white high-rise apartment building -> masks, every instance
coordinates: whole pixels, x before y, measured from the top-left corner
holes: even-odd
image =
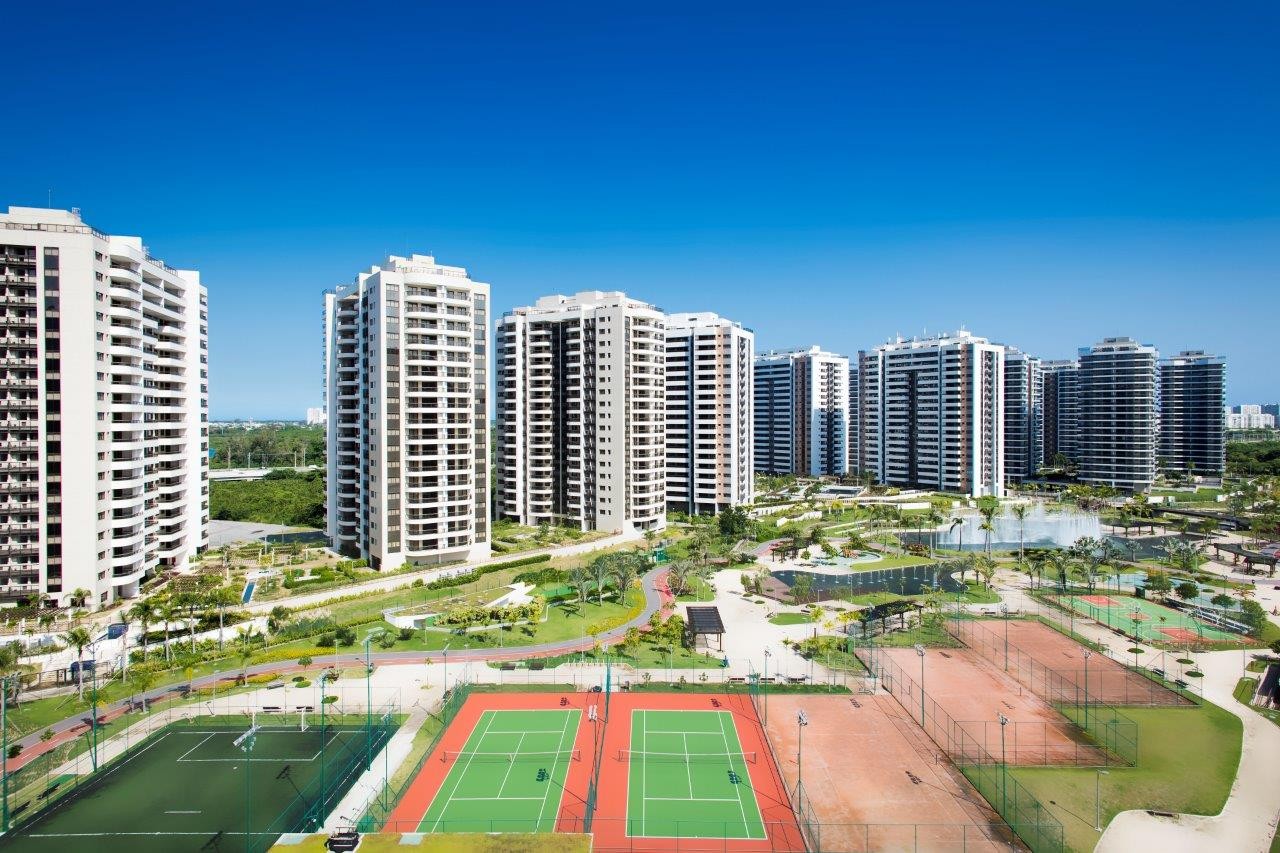
[[[141,580],[158,571],[183,570],[208,541],[207,296],[196,271],[176,270],[150,255],[139,237],[105,235],[84,224],[77,211],[12,207],[0,217],[0,602],[44,601],[65,606],[77,590],[87,591],[86,606],[98,607],[138,595]]]
[[[752,503],[754,492],[752,395],[753,391],[754,332],[713,313],[670,314],[666,321],[666,507],[690,514],[714,514],[732,505]]]
[[[1160,434],[1158,458],[1167,471],[1216,477],[1224,474],[1226,441],[1224,416],[1226,380],[1226,359],[1200,351],[1184,351],[1173,357],[1161,361],[1159,368],[1160,394]]]
[[[1004,463],[1005,347],[962,331],[923,339],[900,339],[859,354],[860,408],[859,470],[874,474],[881,483],[973,495],[1003,495],[1005,482]]]
[[[813,347],[806,349],[767,352],[756,357],[754,382],[755,398],[755,471],[763,473],[794,473],[812,476],[841,476],[848,473],[850,411],[849,358]]]
[[[1044,413],[1044,443],[1043,462],[1047,465],[1053,465],[1060,454],[1073,462],[1079,461],[1079,363],[1075,360],[1042,361]]]
[[[1276,420],[1274,415],[1267,413],[1262,413],[1259,406],[1246,406],[1239,407],[1243,409],[1258,409],[1258,411],[1225,412],[1226,428],[1231,430],[1250,429],[1275,428]]]
[[[327,528],[335,548],[346,555],[368,559],[372,568],[396,568],[406,563],[427,565],[487,558],[491,553],[489,530],[489,362],[488,351],[489,285],[471,280],[464,268],[441,265],[431,256],[393,257],[357,276],[354,282],[325,294],[325,354],[328,478]]]
[[[505,314],[496,324],[497,404],[497,516],[528,525],[570,525],[581,530],[624,531],[665,527],[666,491],[665,316],[659,309],[618,292],[587,291],[571,296],[549,296]]]
[[[1044,382],[1040,359],[1029,355],[1013,347],[1007,347],[1005,352],[1004,395],[1004,466],[1006,479],[1010,482],[1019,482],[1036,477],[1044,454]]]
[[[1079,480],[1129,491],[1142,491],[1150,487],[1155,478],[1158,434],[1157,351],[1154,346],[1140,344],[1129,338],[1106,338],[1092,347],[1080,349],[1078,378]]]

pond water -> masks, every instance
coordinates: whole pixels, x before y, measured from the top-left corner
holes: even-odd
[[[1076,510],[1050,510],[1043,504],[1034,504],[1025,520],[1021,522],[1007,511],[993,520],[992,548],[996,550],[1014,550],[1018,548],[1021,534],[1027,547],[1044,548],[1066,548],[1082,537],[1101,538],[1101,524],[1098,514],[1080,512]],[[954,550],[977,551],[986,549],[985,533],[980,529],[983,519],[977,512],[960,516],[962,523],[951,530],[949,521],[935,533],[937,546]],[[907,541],[929,542],[930,534],[926,533],[919,537],[913,533],[903,537]]]
[[[770,573],[791,588],[794,584],[796,577],[802,574],[810,576],[812,580],[811,588],[816,592],[838,592],[845,595],[859,595],[877,592],[889,592],[902,595],[919,595],[925,586],[939,588],[951,592],[961,592],[965,588],[959,581],[933,564],[893,569],[868,570],[845,574],[827,574],[790,570],[778,570]]]

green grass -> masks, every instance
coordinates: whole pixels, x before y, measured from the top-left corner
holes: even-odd
[[[788,613],[778,613],[768,619],[770,623],[781,626],[813,623],[814,619],[810,614],[806,613],[786,612]]]
[[[1102,801],[1104,826],[1121,810],[1146,809],[1207,815],[1217,814],[1225,803],[1241,757],[1242,727],[1239,718],[1207,702],[1198,708],[1124,708],[1124,714],[1139,723],[1139,750],[1137,767],[1109,767],[1109,775],[1102,777]],[[1096,774],[1092,768],[1016,768],[1009,771],[1063,823],[1068,850],[1092,851],[1100,835],[1093,830]]]
[[[1247,706],[1252,710],[1266,718],[1280,727],[1280,710],[1271,708],[1264,708],[1253,705],[1251,701],[1257,689],[1258,679],[1250,677],[1242,677],[1233,691],[1234,698],[1239,702]]]
[[[345,771],[364,756],[364,734],[354,729],[329,730],[326,736],[315,724],[308,732],[266,727],[256,737],[250,764],[233,741],[249,727],[243,718],[204,718],[168,727],[111,764],[112,771],[81,779],[81,795],[40,812],[23,814],[30,819],[4,840],[19,850],[67,850],[66,833],[94,834],[92,841],[81,839],[81,843],[103,853],[115,851],[173,851],[173,832],[201,839],[196,848],[220,832],[243,832],[246,819],[246,796],[251,804],[247,820],[255,833],[294,831],[306,827],[307,802],[318,799],[321,762],[314,759],[324,747],[326,760],[325,807],[335,806],[353,777]],[[286,764],[291,768],[289,778],[279,776]],[[146,831],[156,835],[122,835]]]
[[[688,588],[686,592],[678,596],[677,600],[681,602],[709,602],[715,600],[715,590],[709,581],[700,577],[694,576],[687,579],[686,583]]]
[[[899,648],[912,646],[918,643],[928,647],[957,647],[961,644],[945,630],[940,624],[919,624],[910,629],[903,631],[894,631],[873,638],[875,645],[883,647]],[[892,616],[889,623],[893,622]]]
[[[732,713],[727,711],[672,711],[636,709],[631,712],[630,750],[627,813],[629,834],[647,837],[674,838],[765,839],[765,829]],[[756,761],[767,760],[766,756],[755,756]]]

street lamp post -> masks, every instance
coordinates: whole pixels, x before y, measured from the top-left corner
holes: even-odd
[[[1109,771],[1098,768],[1096,771],[1095,796],[1095,830],[1101,833],[1103,829],[1101,819],[1100,788],[1101,775],[1109,775]]]
[[[1009,721],[1008,717],[1002,713],[998,713],[998,721],[1000,726],[1001,736],[1001,751],[1002,755],[1001,766],[1002,770],[1001,777],[1001,799],[1002,803],[1001,812],[1002,816],[1006,814],[1007,804],[1007,761],[1006,752],[1005,729]]]
[[[448,693],[447,666],[447,655],[451,642],[450,640],[442,650],[443,662],[443,682],[444,692]]]
[[[925,687],[924,683],[925,675],[925,647],[921,644],[916,643],[914,648],[920,659],[921,667],[921,679],[920,683],[921,703],[921,727],[925,728]]]
[[[807,714],[802,708],[797,711],[798,740],[797,753],[797,774],[796,797],[797,802],[802,802],[802,754],[803,730],[808,724]]]

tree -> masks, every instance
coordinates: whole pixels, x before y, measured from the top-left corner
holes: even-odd
[[[156,609],[164,627],[164,649],[166,662],[170,662],[170,648],[169,644],[170,632],[170,624],[181,612],[181,605],[169,596],[159,597]]]
[[[275,605],[268,615],[267,624],[268,631],[274,634],[279,633],[286,623],[292,613],[289,608],[282,605]]]
[[[1019,526],[1019,560],[1025,559],[1025,521],[1030,512],[1030,506],[1024,503],[1020,503],[1013,506],[1011,510],[1013,516],[1017,519]]]
[[[793,599],[798,602],[807,598],[811,594],[813,580],[812,575],[806,572],[796,573],[791,589]]]
[[[588,566],[589,573],[596,587],[598,603],[603,604],[603,592],[609,580],[613,575],[616,559],[613,554],[605,554],[595,557]]]
[[[931,508],[926,517],[927,522],[931,530],[929,548],[930,548],[929,555],[930,559],[934,558],[938,528],[946,521],[946,517],[935,506]]]
[[[1265,609],[1255,601],[1246,599],[1241,602],[1240,610],[1242,619],[1250,628],[1251,635],[1256,636],[1260,635],[1267,622],[1267,615]]]
[[[640,567],[638,564],[637,555],[628,553],[619,555],[612,568],[612,573],[618,589],[620,603],[626,604],[631,588],[635,585],[639,572]]]
[[[983,519],[980,529],[984,534],[986,552],[989,557],[992,549],[992,536],[995,530],[994,520],[1000,509],[999,499],[989,496],[985,496],[979,499],[978,510]]]
[[[1173,585],[1168,573],[1163,571],[1154,570],[1147,573],[1146,582],[1146,588],[1162,600],[1173,590]]]
[[[1189,601],[1196,598],[1199,594],[1199,587],[1194,583],[1189,581],[1185,581],[1178,584],[1175,590],[1178,596],[1184,600]]]
[[[696,568],[694,564],[687,560],[677,560],[671,564],[668,577],[668,581],[672,594],[678,596],[687,594],[689,587],[689,579],[695,575]]]
[[[1230,596],[1224,593],[1218,593],[1211,598],[1211,603],[1222,609],[1228,609],[1233,605],[1234,601]]]
[[[71,594],[70,598],[73,607],[83,608],[87,606],[87,602],[93,594],[88,590],[83,588],[77,588]]]
[[[591,576],[587,567],[581,564],[577,564],[570,568],[568,575],[568,579],[571,586],[578,592],[579,602],[585,602],[587,594],[591,584]]]
[[[981,577],[985,588],[990,589],[991,585],[991,581],[994,576],[996,569],[996,562],[991,556],[983,555],[978,558],[978,563],[977,572]]]
[[[16,642],[0,645],[0,678],[3,678],[3,689],[10,704],[16,704],[22,688],[22,668],[19,663],[21,646]]]
[[[76,648],[77,656],[78,698],[83,701],[83,674],[84,670],[83,651],[93,641],[87,629],[78,626],[72,628],[59,637],[67,646]]]
[[[145,714],[147,710],[146,693],[154,684],[156,680],[156,673],[149,667],[144,666],[136,668],[129,678],[129,682],[133,688],[134,695],[141,694],[142,710]]]
[[[958,526],[960,530],[958,541],[958,550],[963,551],[963,519],[957,516],[952,518],[949,527],[949,532],[955,530]]]
[[[142,645],[143,661],[146,662],[149,628],[155,618],[154,605],[149,599],[139,599],[129,610],[130,615],[139,624],[142,634]]]

